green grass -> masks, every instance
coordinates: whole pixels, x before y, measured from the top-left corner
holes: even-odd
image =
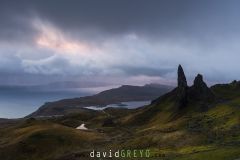
[[[192,102],[189,106],[180,112],[175,109],[172,97],[166,97],[161,103],[148,106],[148,107],[130,111],[126,110],[108,110],[107,113],[101,112],[84,112],[51,119],[41,120],[36,120],[32,119],[4,128],[0,128],[0,157],[6,160],[51,160],[60,159],[64,156],[84,152],[88,152],[94,149],[102,150],[117,149],[150,149],[153,154],[164,155],[164,157],[154,157],[149,159],[170,160],[234,160],[240,157],[240,93],[235,92],[239,90],[234,86],[222,86],[214,88],[214,92],[218,92],[218,96],[225,100],[218,103],[213,103],[207,111],[199,111],[194,109],[201,107],[201,104]],[[102,125],[109,116],[117,123],[111,127],[103,127]],[[74,128],[84,122],[91,131],[79,131]]]
[[[223,148],[219,148],[211,150],[201,151],[197,151],[193,153],[180,155],[180,156],[172,160],[234,160],[240,158],[240,147],[221,147]]]
[[[81,131],[67,127],[61,125],[47,122],[49,123],[35,124],[21,128],[17,128],[13,131],[8,134],[4,135],[7,140],[8,138],[8,143],[4,144],[4,146],[1,146],[0,157],[6,160],[24,160],[29,159],[40,160],[49,159],[52,157],[58,157],[59,155],[63,155],[69,152],[70,153],[76,151],[81,151],[85,149],[93,148],[95,143],[97,143],[103,139],[104,139],[104,135],[96,132],[91,132]]]

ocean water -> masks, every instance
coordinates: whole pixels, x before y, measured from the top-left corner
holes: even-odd
[[[28,88],[14,87],[0,87],[0,118],[20,118],[25,116],[33,112],[46,102],[54,101],[67,98],[72,98],[85,96],[93,94],[93,93],[86,91],[81,91],[79,88],[78,90],[74,89],[49,91],[47,90],[40,90]]]
[[[110,104],[106,106],[102,107],[97,106],[93,106],[85,107],[86,108],[94,110],[103,110],[110,107],[114,108],[118,108],[120,107],[124,108],[133,109],[141,107],[147,105],[151,103],[151,101],[132,101],[128,102],[122,102],[119,104]]]
[[[109,89],[114,87],[112,86],[105,87],[85,88],[67,89],[63,89],[59,90],[53,89],[46,90],[46,89],[37,88],[13,87],[6,87],[0,86],[0,118],[21,118],[35,111],[41,106],[45,103],[48,102],[64,99],[71,98],[81,97],[95,94],[103,90]],[[111,104],[100,108],[97,106],[86,107],[90,109],[101,110],[105,108],[112,107],[122,107],[131,108],[131,109],[140,107],[145,105],[150,104],[150,101],[134,101],[130,102],[122,102],[120,106],[120,104]]]

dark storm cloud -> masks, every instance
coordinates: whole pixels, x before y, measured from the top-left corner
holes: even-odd
[[[223,28],[231,23],[237,22],[231,18],[232,14],[236,14],[235,12],[239,8],[233,8],[232,2],[238,2],[236,1],[224,1],[214,0],[210,1],[204,0],[199,1],[187,0],[152,0],[148,1],[144,0],[123,0],[119,1],[115,0],[103,0],[99,1],[93,0],[68,1],[68,2],[61,0],[54,0],[47,3],[43,1],[37,1],[41,3],[32,4],[33,8],[42,16],[58,24],[59,26],[76,29],[81,28],[90,28],[112,33],[133,32],[143,32],[156,34],[157,33],[165,34],[166,33],[175,32],[172,34],[181,33],[189,33],[190,30],[195,31],[200,29],[204,32],[203,30]]]
[[[121,0],[5,0],[0,0],[0,72],[4,71],[10,78],[12,73],[17,73],[23,79],[33,74],[43,78],[42,74],[58,73],[59,75],[67,73],[77,75],[101,73],[108,75],[119,73],[123,73],[134,76],[142,75],[151,76],[163,76],[168,75],[174,72],[173,68],[180,63],[189,68],[189,74],[194,74],[200,71],[215,79],[220,75],[229,74],[229,79],[236,78],[240,78],[235,75],[240,75],[238,62],[239,54],[240,20],[239,22],[240,13],[239,9],[240,1],[236,0]],[[78,44],[83,44],[90,48],[95,48],[103,54],[93,53],[89,50],[76,57],[68,53],[56,53],[70,47],[80,50]],[[40,37],[43,46],[39,45],[35,39]],[[225,61],[231,62],[226,66]],[[37,23],[33,20],[39,20]]]
[[[20,43],[22,39],[23,40],[30,40],[34,34],[35,31],[34,30],[29,23],[29,14],[25,11],[29,9],[25,7],[20,4],[16,1],[15,3],[10,3],[6,1],[0,1],[0,41],[10,41],[10,42],[14,41]]]
[[[213,34],[215,32],[220,33],[227,28],[231,31],[240,26],[236,19],[235,19],[239,12],[237,7],[240,3],[239,1],[231,0],[232,1],[213,0],[209,1],[205,0],[198,1],[188,0],[152,0],[148,1],[144,0],[102,0],[98,1],[94,0],[72,0],[68,1],[64,0],[53,0],[49,1],[37,0],[26,0],[16,1],[1,1],[0,9],[1,15],[1,23],[0,28],[1,35],[10,35],[10,39],[13,34],[23,36],[23,34],[29,34],[33,32],[29,27],[28,18],[38,16],[51,22],[63,29],[67,29],[69,32],[79,30],[89,30],[105,33],[98,36],[104,36],[127,32],[135,32],[139,34],[143,34],[154,37],[157,36],[185,36],[202,35],[206,36],[209,32]]]

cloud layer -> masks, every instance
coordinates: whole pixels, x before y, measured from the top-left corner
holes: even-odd
[[[126,0],[118,1],[107,0],[99,1],[88,0],[72,1],[57,0],[47,1],[24,0],[20,3],[16,1],[8,1],[2,0],[0,7],[0,66],[1,84],[11,83],[18,84],[36,84],[57,81],[75,80],[84,82],[93,81],[111,84],[141,84],[155,82],[173,84],[176,77],[176,67],[180,62],[184,67],[191,80],[199,71],[206,76],[209,83],[218,82],[224,82],[235,79],[240,79],[239,60],[240,23],[238,19],[240,12],[237,7],[240,3],[235,0],[217,0],[210,1],[204,0],[196,2],[188,0],[154,1],[136,0],[130,1]]]

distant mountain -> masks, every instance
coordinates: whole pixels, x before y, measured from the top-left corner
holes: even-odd
[[[48,102],[46,103],[42,106],[35,112],[28,116],[34,117],[39,116],[61,115],[64,115],[72,112],[76,112],[82,108],[82,107],[93,106],[105,106],[109,104],[125,102],[132,101],[150,101],[170,91],[174,87],[170,86],[157,84],[148,84],[144,86],[136,86],[124,85],[118,88],[115,88],[104,91],[92,96],[81,97],[79,98],[65,99],[53,102]]]

